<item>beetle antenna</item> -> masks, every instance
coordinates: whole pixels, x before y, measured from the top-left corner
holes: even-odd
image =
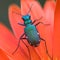
[[[27,14],[30,12],[33,5],[34,4],[32,4]]]
[[[22,16],[24,15],[14,12],[12,12],[21,16]]]

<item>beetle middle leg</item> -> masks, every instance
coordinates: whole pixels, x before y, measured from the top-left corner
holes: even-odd
[[[18,44],[16,48],[12,54],[14,54],[18,49],[20,45],[20,39],[26,34],[24,33],[23,33],[20,38],[18,42]],[[25,39],[27,38],[22,38]]]
[[[24,33],[20,38],[24,44],[27,48],[28,49],[29,57],[30,59],[28,60],[31,60],[31,56],[30,51],[28,47],[28,45],[26,45],[26,43],[22,40],[24,39],[28,40],[27,39],[25,36],[24,38],[22,37],[26,34]]]
[[[28,60],[31,60],[31,56],[30,51],[28,47],[24,41],[22,40],[24,39],[28,39],[26,37],[24,38],[22,37],[20,38],[25,45],[27,47],[30,59]],[[24,32],[24,34],[25,34],[25,33]]]
[[[24,39],[28,39],[26,37],[22,37],[26,34],[24,33],[23,33],[20,38],[18,44],[17,48],[15,50],[12,54],[14,54],[18,49],[20,45],[20,40],[24,43],[28,50],[30,59],[31,60],[31,56],[30,51],[28,47],[24,41],[22,40]]]
[[[51,60],[53,60],[51,56],[49,55],[47,47],[46,42],[43,38],[40,37],[41,40],[44,41],[46,49],[46,52],[48,56],[49,56]]]

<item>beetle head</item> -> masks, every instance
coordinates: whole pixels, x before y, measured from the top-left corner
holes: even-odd
[[[27,14],[28,15],[23,15],[22,17],[23,21],[31,20],[30,19],[31,16]]]
[[[29,24],[33,21],[30,20],[31,16],[27,14],[28,15],[23,15],[22,18],[24,22],[25,25]]]

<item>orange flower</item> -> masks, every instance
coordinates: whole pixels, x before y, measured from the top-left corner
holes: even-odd
[[[59,35],[60,31],[60,27],[59,29],[60,23],[60,0],[57,0],[56,5],[55,13],[54,20],[54,34],[53,47],[53,52],[54,60],[57,59],[55,60],[60,60],[60,47],[59,49],[60,43],[60,33]]]
[[[5,56],[5,60],[8,60],[6,59],[11,60],[30,60],[30,59],[29,55],[28,50],[24,43],[20,40],[20,46],[18,50],[13,54],[15,55],[12,55],[12,54],[17,46],[18,45],[18,41],[20,37],[24,32],[24,27],[19,25],[18,26],[18,22],[24,23],[23,22],[22,18],[21,20],[21,15],[18,14],[20,14],[24,15],[28,13],[29,9],[31,6],[32,5],[31,11],[29,12],[31,16],[31,20],[34,21],[32,20],[39,19],[42,15],[43,19],[39,20],[40,21],[46,24],[48,23],[51,25],[47,26],[46,26],[42,24],[41,24],[36,27],[38,31],[39,32],[41,37],[44,39],[45,39],[47,46],[49,55],[52,57],[52,49],[53,47],[52,42],[53,32],[54,18],[55,3],[54,1],[46,1],[45,6],[44,4],[44,8],[42,8],[38,2],[34,0],[28,0],[30,1],[26,0],[21,0],[21,10],[16,4],[12,4],[9,8],[8,13],[9,19],[12,29],[14,33],[14,34],[5,27],[4,25],[0,24],[0,49],[2,49],[2,54],[4,54],[3,59]],[[38,47],[36,47],[30,46],[27,41],[28,40],[23,41],[25,42],[29,49],[30,50],[31,60],[50,60],[50,59],[47,53],[46,54],[46,49],[45,44],[42,40],[40,44]],[[36,24],[38,22],[37,20]]]

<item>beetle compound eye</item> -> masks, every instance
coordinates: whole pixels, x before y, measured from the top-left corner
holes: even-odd
[[[30,20],[31,17],[30,14],[29,16],[28,14]]]
[[[22,18],[24,21],[23,17]]]
[[[22,16],[22,19],[25,20],[26,20],[25,16]]]
[[[29,16],[29,20],[31,17],[32,16]]]
[[[24,16],[22,16],[23,21],[24,20]]]

